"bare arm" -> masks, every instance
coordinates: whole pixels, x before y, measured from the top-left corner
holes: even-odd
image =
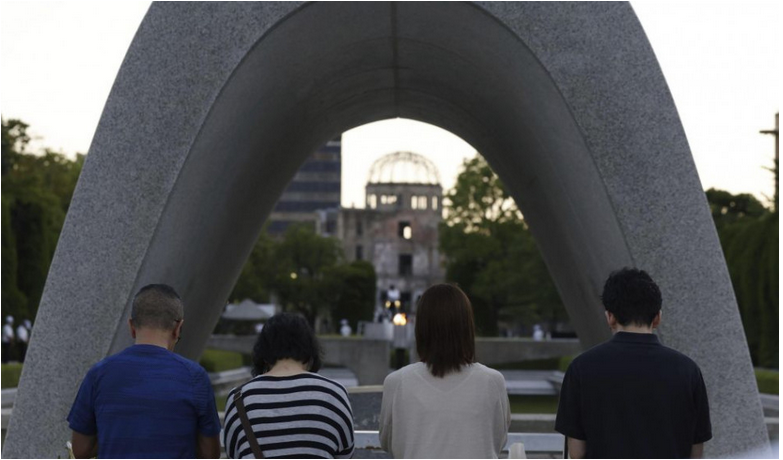
[[[567,440],[569,453],[569,457],[573,459],[580,459],[585,458],[586,452],[586,441],[568,437]]]
[[[72,439],[71,441],[73,453],[75,458],[93,458],[97,457],[98,449],[97,436],[93,435],[85,435],[75,431],[72,431]]]
[[[704,445],[703,443],[699,443],[697,444],[693,444],[691,449],[690,458],[695,459],[701,459],[703,456],[703,451]]]
[[[210,458],[215,459],[220,458],[220,444],[218,436],[207,437],[199,433],[198,436],[196,454],[198,458]]]

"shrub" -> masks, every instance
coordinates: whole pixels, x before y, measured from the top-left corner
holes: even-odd
[[[559,363],[559,370],[562,372],[566,372],[566,371],[573,360],[576,356],[577,355],[573,355],[571,356],[564,356],[560,358]]]
[[[2,377],[2,388],[13,388],[17,387],[20,377],[22,369],[22,363],[12,363],[10,364],[2,364],[1,379]]]
[[[779,372],[774,370],[762,369],[755,369],[755,374],[759,392],[762,393],[778,395],[779,393]]]
[[[219,372],[239,368],[243,366],[243,354],[235,352],[211,349],[206,349],[202,355],[199,361],[202,366],[208,372]]]

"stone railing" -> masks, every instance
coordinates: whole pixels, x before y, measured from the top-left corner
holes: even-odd
[[[507,443],[503,450],[507,456],[511,450],[513,454],[508,458],[524,458],[531,455],[538,456],[542,454],[549,458],[557,458],[562,456],[564,444],[564,438],[562,434],[536,433],[509,433]],[[354,457],[357,458],[370,458],[370,455],[363,455],[368,451],[372,452],[372,458],[391,458],[391,456],[381,449],[378,431],[355,431],[355,445],[357,452]],[[521,444],[521,446],[517,447],[512,450],[513,444]],[[519,456],[523,451],[526,456]]]

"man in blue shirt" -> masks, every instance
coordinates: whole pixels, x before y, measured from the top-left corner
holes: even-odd
[[[145,286],[134,298],[129,326],[135,344],[115,355],[106,358],[92,367],[84,379],[68,417],[74,454],[78,458],[100,457],[108,458],[220,458],[219,436],[220,427],[214,396],[208,376],[201,366],[172,352],[180,337],[184,312],[181,300],[172,287],[158,284]]]

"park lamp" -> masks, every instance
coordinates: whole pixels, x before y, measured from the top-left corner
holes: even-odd
[[[392,321],[395,326],[405,326],[407,323],[407,318],[405,314],[403,313],[398,313],[396,314],[395,314]]]

